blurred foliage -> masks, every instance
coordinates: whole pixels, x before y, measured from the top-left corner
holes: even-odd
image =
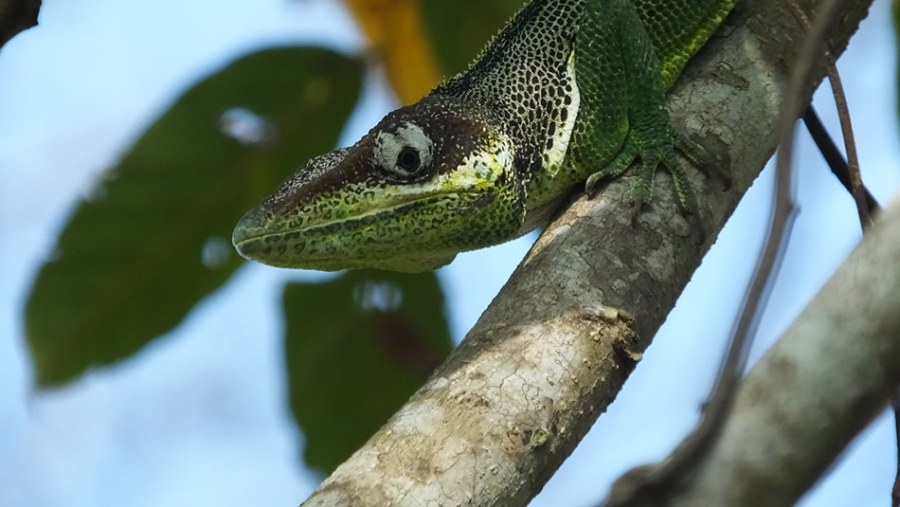
[[[895,55],[900,55],[900,0],[893,0],[892,5],[892,14],[895,38],[895,44],[897,47],[897,51],[895,51]],[[896,96],[897,100],[898,119],[900,119],[900,70],[898,70],[897,79],[897,86],[898,92]],[[896,69],[900,69],[900,58],[898,58],[896,64]]]
[[[370,49],[383,64],[386,76],[401,103],[408,104],[416,101],[428,92],[441,79],[441,72],[434,58],[432,48],[426,41],[420,13],[421,6],[419,0],[344,0],[345,4],[351,12],[368,41]]]
[[[34,284],[25,309],[26,332],[39,386],[55,385],[71,379],[93,365],[108,363],[126,357],[157,336],[175,327],[199,300],[221,286],[242,262],[230,245],[231,230],[240,216],[263,198],[303,160],[332,148],[359,92],[362,70],[359,62],[318,48],[281,48],[255,53],[239,60],[190,89],[154,123],[115,167],[99,182],[89,198],[80,204],[61,233],[51,259],[44,264]],[[254,120],[263,124],[259,142],[248,143],[223,135],[218,122]],[[227,110],[245,118],[228,120]]]
[[[401,103],[406,104],[414,102],[430,91],[441,79],[465,70],[491,36],[497,33],[503,24],[522,4],[521,0],[344,0],[369,42],[370,49],[384,65],[384,72]]]
[[[480,52],[490,38],[499,32],[505,21],[509,19],[523,4],[523,0],[421,0],[426,29],[434,46],[437,58],[446,75],[452,75],[466,70],[468,66]]]
[[[362,63],[320,48],[283,48],[260,51],[244,57],[193,86],[147,130],[116,166],[109,169],[88,199],[78,205],[60,235],[54,252],[38,273],[25,307],[26,332],[38,387],[55,386],[70,380],[90,368],[126,358],[157,337],[175,328],[200,300],[219,288],[243,262],[230,246],[231,231],[238,218],[276,188],[277,184],[306,159],[332,149],[357,100],[362,80]],[[321,284],[290,283],[285,289],[286,353],[292,411],[307,437],[306,459],[310,466],[328,472],[368,438],[409,396],[444,358],[451,346],[442,293],[435,274],[406,275],[357,270]],[[461,71],[522,1],[518,0],[345,0],[400,101],[408,104],[424,95],[444,76]]]
[[[290,387],[292,412],[306,435],[305,460],[308,466],[327,473],[331,471],[367,440],[411,395],[450,351],[451,343],[443,307],[443,295],[434,273],[409,275],[379,271],[351,271],[326,284],[308,284],[291,283],[285,289],[283,298],[286,321],[286,356]]]

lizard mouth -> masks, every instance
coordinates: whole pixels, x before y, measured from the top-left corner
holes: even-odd
[[[440,227],[439,222],[450,217],[462,217],[481,208],[492,199],[473,191],[459,193],[424,196],[418,199],[405,201],[386,208],[374,209],[352,217],[311,223],[294,228],[287,226],[289,220],[273,221],[262,207],[253,209],[241,218],[233,231],[232,242],[239,254],[244,258],[279,267],[305,267],[339,260],[353,261],[347,252],[357,252],[358,260],[381,255],[389,255],[397,243],[397,232],[406,229],[406,234],[413,238],[426,236],[429,230]],[[361,248],[348,248],[348,243],[357,243]]]

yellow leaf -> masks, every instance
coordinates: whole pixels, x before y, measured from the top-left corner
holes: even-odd
[[[371,49],[384,63],[386,75],[400,101],[405,104],[413,103],[424,95],[439,82],[441,75],[432,46],[424,31],[419,0],[344,0],[369,42]]]

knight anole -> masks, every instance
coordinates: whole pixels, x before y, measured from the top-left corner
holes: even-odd
[[[457,253],[504,242],[541,224],[572,186],[586,179],[589,189],[602,180],[619,176],[637,159],[641,160],[640,173],[631,190],[631,198],[642,203],[651,198],[655,173],[660,165],[670,172],[679,204],[689,210],[695,201],[690,186],[675,154],[676,147],[690,157],[697,150],[671,126],[664,97],[692,56],[705,42],[738,0],[533,0],[517,13],[464,73],[451,78],[416,103],[391,112],[355,144],[312,159],[287,179],[273,195],[245,215],[234,230],[233,242],[242,256],[276,266],[329,270],[370,267],[401,271],[423,271],[448,264]]]

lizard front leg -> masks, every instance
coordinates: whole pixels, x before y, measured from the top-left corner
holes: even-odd
[[[576,41],[576,72],[582,104],[572,141],[571,161],[587,179],[586,189],[591,194],[602,181],[621,176],[637,158],[641,161],[639,174],[629,193],[629,198],[640,205],[652,199],[655,173],[662,165],[672,176],[676,199],[682,210],[689,211],[695,208],[695,198],[686,174],[675,153],[677,148],[693,162],[703,160],[702,150],[672,127],[665,101],[666,86],[661,71],[661,63],[645,26],[633,4],[626,0],[587,1]]]

